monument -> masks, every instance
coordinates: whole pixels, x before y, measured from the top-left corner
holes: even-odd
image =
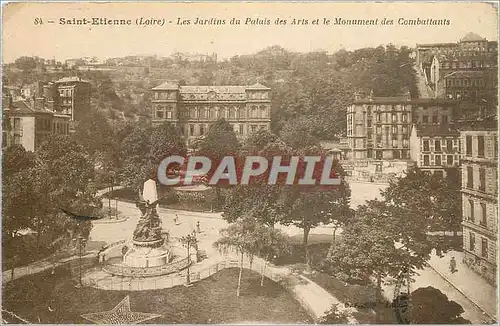
[[[132,241],[132,245],[124,255],[123,262],[126,266],[135,267],[153,267],[165,265],[170,262],[171,251],[162,233],[161,222],[156,209],[158,201],[156,183],[153,179],[149,179],[144,184],[142,196],[142,200],[137,203],[137,206],[140,210],[142,214],[133,233]]]

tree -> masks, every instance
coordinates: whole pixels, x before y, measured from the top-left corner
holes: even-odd
[[[285,225],[293,225],[303,230],[303,244],[306,256],[307,263],[310,263],[308,249],[308,241],[310,230],[322,224],[327,224],[333,221],[338,221],[338,228],[344,220],[349,217],[350,211],[349,207],[350,189],[344,178],[344,172],[338,161],[333,161],[332,170],[336,172],[341,179],[341,184],[337,186],[322,187],[321,185],[307,187],[295,186],[290,186],[283,189],[286,192],[284,205],[288,211],[281,223]]]
[[[448,297],[438,289],[429,286],[424,288],[419,288],[410,294],[410,324],[470,324],[471,322],[460,316],[464,313],[464,309],[456,302],[448,299]]]
[[[240,257],[240,265],[236,296],[240,297],[241,282],[243,267],[243,263],[244,255],[248,255],[250,257],[257,253],[256,236],[258,228],[258,224],[256,220],[250,217],[246,217],[237,221],[226,228],[220,231],[221,237],[212,245],[221,252],[226,254],[229,252],[234,250]]]
[[[345,227],[343,231],[343,241],[330,248],[325,264],[331,273],[345,280],[356,280],[368,283],[372,277],[376,279],[377,295],[377,303],[378,307],[381,301],[382,281],[386,276],[397,276],[403,269],[413,276],[416,270],[422,268],[430,256],[431,246],[426,237],[425,230],[417,221],[410,216],[401,215],[399,210],[395,209],[385,201],[373,200],[364,205],[359,207],[354,217]],[[377,319],[381,308],[377,307]]]
[[[255,238],[255,242],[256,248],[251,252],[254,252],[264,260],[264,264],[262,268],[261,275],[261,286],[265,285],[264,284],[264,280],[266,269],[268,262],[271,258],[277,258],[281,256],[286,253],[290,252],[291,247],[289,237],[281,231],[273,228],[274,227],[266,226],[261,224],[256,228]]]
[[[36,68],[37,64],[36,58],[33,57],[23,56],[21,57],[20,57],[15,60],[15,64],[17,68],[22,70],[26,72],[32,70],[34,70]]]
[[[18,240],[18,233],[22,230],[26,229],[30,227],[30,199],[31,177],[28,171],[36,164],[34,155],[30,152],[28,152],[20,145],[14,145],[3,150],[3,156],[2,173],[3,177],[2,184],[3,188],[2,195],[2,231],[4,259],[12,261],[12,276],[14,271],[16,255],[24,255],[23,249]]]
[[[190,274],[191,257],[190,252],[190,247],[197,248],[198,241],[196,237],[192,234],[188,234],[188,235],[181,237],[180,241],[187,249],[188,263],[186,281],[188,285],[191,283]]]
[[[233,128],[225,119],[219,119],[210,126],[208,133],[205,138],[201,140],[200,146],[196,154],[207,157],[212,161],[212,168],[210,174],[215,170],[221,160],[226,156],[235,156],[240,147],[239,143]],[[221,186],[215,186],[216,194],[216,208],[220,209],[222,203],[221,200]]]
[[[461,182],[457,173],[453,174],[450,170],[450,176],[456,175],[455,179],[451,177],[446,178],[414,168],[408,171],[404,177],[391,181],[390,186],[381,193],[385,201],[391,204],[393,210],[398,212],[401,216],[406,216],[410,218],[422,228],[426,233],[451,231],[455,232],[461,229],[461,212],[462,208],[460,188]],[[439,248],[445,250],[450,249],[440,245]]]
[[[331,307],[331,308],[326,314],[319,319],[318,323],[321,324],[348,324],[349,320],[348,317],[349,317],[348,313],[344,310],[340,310],[337,303]]]

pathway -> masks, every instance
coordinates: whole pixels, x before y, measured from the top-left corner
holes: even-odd
[[[73,256],[58,260],[59,261],[55,262],[46,259],[32,263],[26,266],[18,267],[14,269],[14,276],[12,279],[12,270],[3,271],[2,276],[3,285],[11,281],[25,276],[30,275],[36,274],[50,269],[56,267],[63,265],[68,262],[74,260],[79,259],[79,255],[73,255]],[[82,255],[82,259],[87,258],[96,257],[98,251],[89,251],[84,255]]]

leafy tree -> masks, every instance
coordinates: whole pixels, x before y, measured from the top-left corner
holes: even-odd
[[[416,269],[421,269],[429,258],[432,247],[426,237],[425,230],[418,222],[418,218],[413,218],[409,216],[401,215],[399,211],[384,201],[373,200],[358,208],[354,218],[343,229],[343,241],[331,247],[325,262],[331,273],[346,280],[360,280],[368,283],[372,277],[376,279],[377,291],[377,304],[381,303],[382,280],[387,276],[397,276],[400,271],[404,270],[408,271],[410,275],[414,274]],[[377,309],[377,317],[379,317],[379,309]]]
[[[338,304],[336,304],[332,306],[332,308],[323,316],[322,316],[318,322],[320,324],[348,324],[349,320],[348,317],[348,313],[344,310],[340,310],[338,306]]]
[[[257,254],[256,238],[259,229],[259,225],[256,220],[250,217],[246,217],[237,221],[220,231],[221,237],[212,245],[220,251],[227,254],[229,252],[235,251],[240,257],[240,267],[236,294],[238,298],[240,295],[244,256],[247,255],[250,257]]]
[[[410,324],[470,324],[471,322],[460,316],[464,313],[464,309],[456,302],[451,300],[443,293],[438,289],[429,286],[424,288],[420,288],[411,293],[410,298]]]
[[[33,70],[36,68],[37,64],[36,58],[33,57],[23,56],[21,57],[20,57],[15,60],[15,64],[17,68],[22,70],[24,71],[28,71]]]
[[[102,164],[106,161],[106,153],[111,152],[114,147],[113,140],[113,130],[105,115],[101,111],[94,109],[81,115],[74,134],[76,140],[84,147],[85,151],[89,156],[89,158],[93,158],[95,163]]]
[[[203,156],[210,158],[212,164],[212,168],[211,172],[215,170],[219,162],[226,156],[235,156],[240,147],[239,143],[233,128],[225,119],[219,119],[211,125],[205,138],[201,142],[197,154]],[[216,207],[218,210],[222,206],[221,195],[221,186],[215,186],[216,194]]]
[[[253,251],[264,260],[264,264],[262,268],[261,275],[261,286],[265,285],[264,284],[264,278],[266,269],[268,262],[272,258],[277,258],[291,251],[291,247],[289,237],[281,231],[265,225],[260,224],[257,228],[255,235],[256,239],[255,243],[256,247]]]
[[[18,240],[18,233],[22,230],[26,229],[30,227],[30,197],[29,197],[31,185],[30,176],[27,172],[36,164],[34,155],[30,152],[28,152],[20,145],[14,145],[3,150],[3,156],[2,173],[3,177],[2,182],[3,189],[2,194],[2,233],[4,258],[16,259],[15,254],[24,254]],[[14,261],[12,261],[12,273],[14,273]]]
[[[197,239],[193,234],[188,234],[188,235],[181,237],[180,241],[187,249],[188,263],[187,274],[186,278],[187,277],[186,281],[188,285],[191,283],[190,274],[190,270],[191,258],[190,251],[191,247],[197,249],[198,240]]]
[[[430,232],[451,231],[455,232],[461,229],[461,209],[462,209],[460,188],[461,182],[458,174],[454,173],[457,178],[446,178],[414,168],[408,171],[404,177],[391,181],[389,187],[382,192],[383,199],[391,204],[393,210],[398,212],[401,216],[405,216],[411,220],[428,233]],[[448,248],[440,246],[441,249],[447,250]]]

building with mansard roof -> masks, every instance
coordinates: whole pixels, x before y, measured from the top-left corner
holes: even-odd
[[[271,89],[259,83],[248,86],[205,86],[197,85],[181,86],[166,82],[151,89],[153,93],[152,104],[152,118],[154,123],[170,122],[178,127],[188,146],[192,146],[195,142],[206,134],[211,123],[222,118],[226,119],[233,127],[238,139],[244,139],[254,132],[261,129],[270,130]]]

